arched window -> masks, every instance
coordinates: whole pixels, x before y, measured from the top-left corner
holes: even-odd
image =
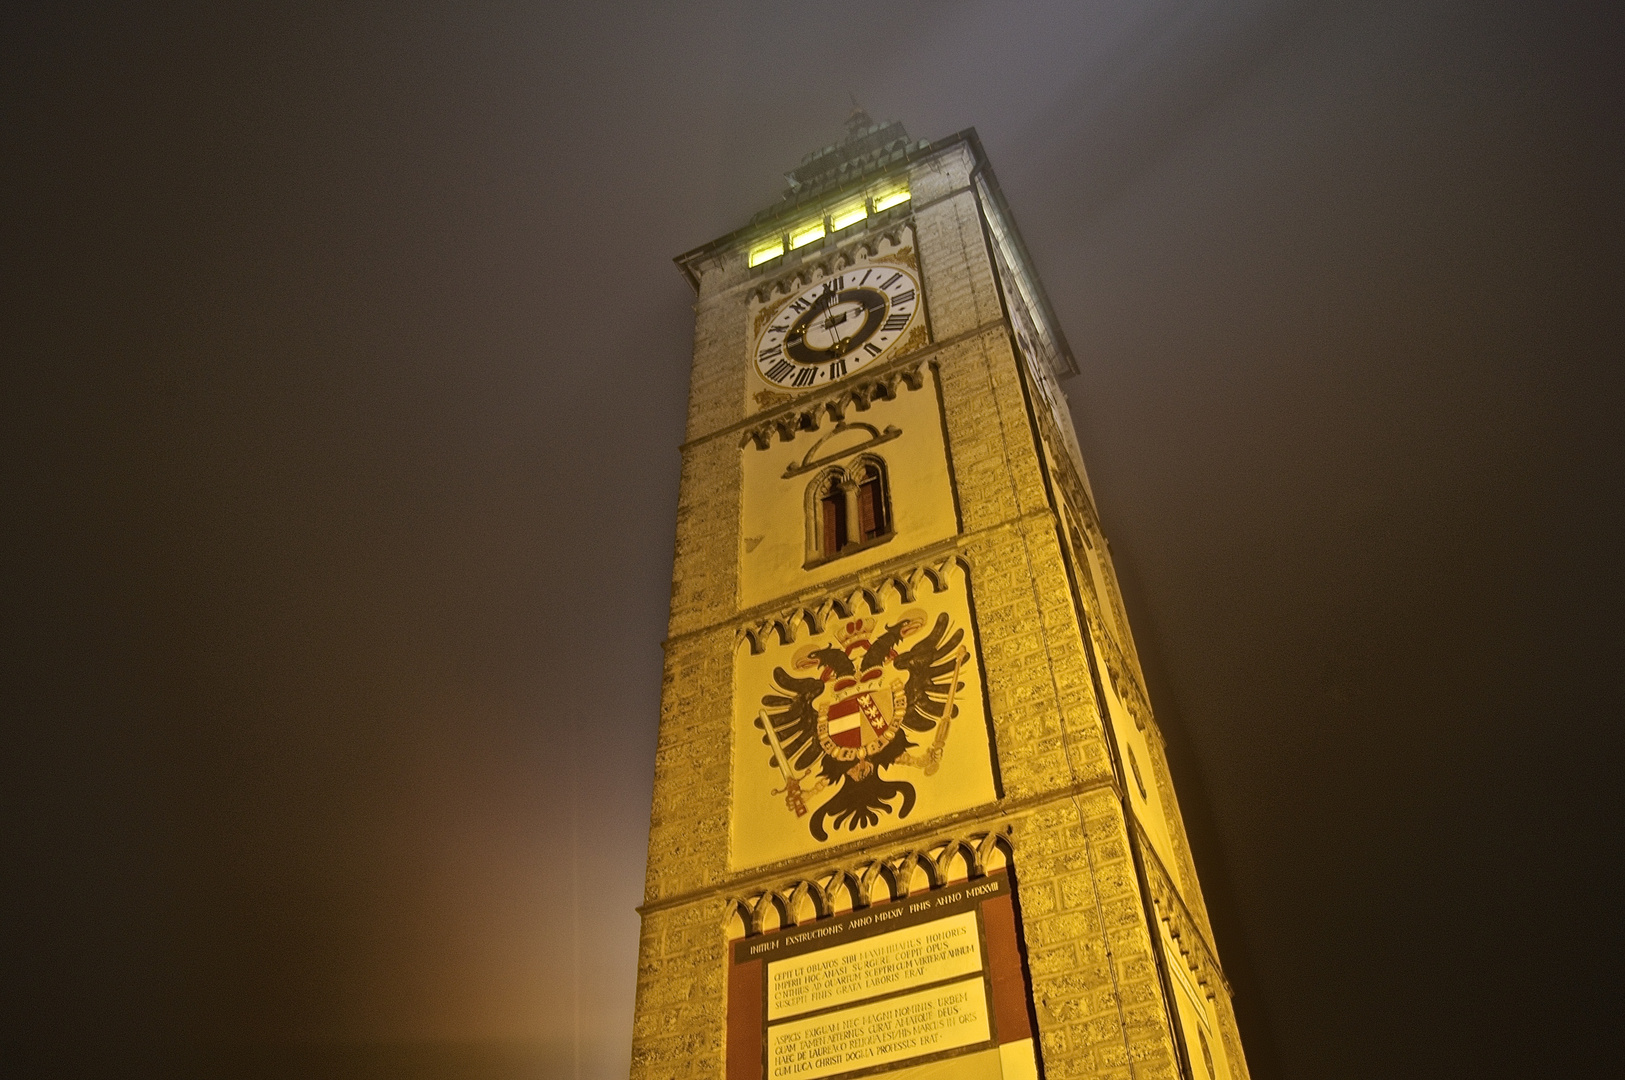
[[[1148,793],[1143,781],[1142,775],[1132,746],[1127,746],[1127,755],[1133,778],[1142,800],[1148,799]]]
[[[1204,1031],[1199,1026],[1197,1033],[1206,1068],[1207,1073],[1211,1080],[1216,1080],[1216,1074],[1215,1063],[1208,1039]]]
[[[872,540],[889,532],[883,474],[879,465],[873,461],[864,461],[859,465],[856,477],[859,513],[859,534],[862,541]]]
[[[821,479],[817,501],[817,545],[815,554],[827,558],[838,553],[849,545],[849,521],[845,474],[837,469]]]
[[[815,478],[808,490],[808,567],[889,540],[892,534],[892,519],[885,465],[879,458],[865,455],[846,468],[832,467]]]

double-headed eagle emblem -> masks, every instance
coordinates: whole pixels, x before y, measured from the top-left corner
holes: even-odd
[[[839,786],[813,813],[808,827],[816,840],[828,840],[825,824],[854,831],[879,824],[881,812],[907,818],[917,800],[913,783],[887,779],[882,770],[903,766],[920,768],[928,778],[938,772],[952,719],[957,712],[953,697],[962,689],[961,670],[968,657],[961,628],[949,632],[949,615],[939,614],[927,632],[925,612],[910,608],[894,623],[880,628],[872,617],[843,620],[831,641],[815,642],[796,651],[791,666],[798,672],[816,672],[808,678],[775,667],[773,680],[783,692],[764,695],[756,723],[773,755],[769,763],[782,774],[785,786],[771,793],[784,795],[787,807],[799,817],[808,814],[807,798],[834,784]],[[923,752],[909,734],[933,732],[933,741]],[[923,634],[903,652],[905,640]],[[895,811],[890,801],[902,797]]]

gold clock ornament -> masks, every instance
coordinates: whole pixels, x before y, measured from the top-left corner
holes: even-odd
[[[782,307],[761,334],[756,344],[755,361],[761,377],[774,386],[803,391],[842,378],[880,359],[893,345],[902,340],[919,316],[919,282],[910,271],[893,265],[856,266],[805,290]]]

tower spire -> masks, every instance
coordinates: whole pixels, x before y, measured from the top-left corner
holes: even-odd
[[[859,137],[875,124],[870,116],[857,100],[854,93],[849,91],[849,95],[853,108],[845,123],[848,133],[848,139],[854,139]]]
[[[799,196],[808,189],[832,181],[843,183],[861,173],[884,165],[887,155],[908,150],[911,145],[903,125],[895,121],[876,123],[853,96],[853,108],[846,121],[847,135],[842,140],[807,154],[798,167],[785,174],[788,185],[787,197]]]

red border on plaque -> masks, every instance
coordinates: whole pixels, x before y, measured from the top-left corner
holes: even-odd
[[[985,900],[981,905],[983,925],[988,954],[987,967],[991,982],[997,1043],[1003,1044],[1032,1037],[1028,1008],[1026,980],[1024,976],[1016,930],[1013,899],[1008,893]]]
[[[960,1053],[1033,1038],[1029,999],[1009,873],[1001,869],[981,878],[955,883],[929,892],[816,921],[730,942],[726,1029],[726,1080],[765,1080],[767,1036],[766,1009],[768,962],[909,926],[931,922],[967,911],[977,911],[984,955],[982,973],[990,999],[991,1041],[953,1052]],[[858,1072],[890,1071],[925,1060],[916,1058]]]
[[[756,959],[730,966],[728,989],[727,1058],[726,1080],[762,1080],[764,1031],[763,1015],[764,996],[763,992],[764,960]]]

